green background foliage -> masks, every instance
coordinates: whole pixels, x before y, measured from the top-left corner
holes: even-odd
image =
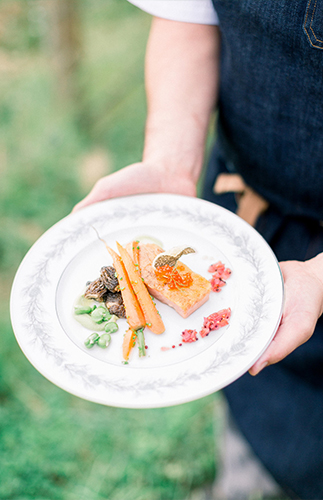
[[[73,207],[89,190],[100,175],[114,171],[141,158],[146,107],[143,80],[144,52],[151,18],[123,0],[81,0],[74,3],[75,25],[78,32],[78,42],[74,45],[73,69],[64,67],[65,47],[57,48],[57,27],[53,19],[53,11],[62,0],[3,0],[0,6],[0,173],[0,305],[0,500],[7,500],[155,500],[188,499],[198,488],[212,481],[215,472],[213,431],[214,397],[171,408],[151,410],[127,410],[101,406],[79,399],[54,386],[35,370],[20,351],[12,331],[9,316],[9,297],[12,280],[22,258],[37,238],[52,225],[70,212]]]

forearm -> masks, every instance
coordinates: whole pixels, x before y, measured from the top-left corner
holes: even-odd
[[[146,63],[146,83],[148,108],[143,161],[133,164],[99,180],[88,195],[75,207],[74,211],[96,202],[119,196],[150,192],[173,193],[188,196],[196,196],[196,185],[203,163],[205,144],[211,115],[217,101],[219,54],[220,39],[218,28],[214,26],[175,22],[156,18],[153,22],[147,50]]]
[[[183,23],[156,18],[153,21],[147,49],[146,62],[146,86],[148,110],[146,126],[146,134],[143,160],[154,164],[158,163],[178,174],[189,175],[196,183],[202,166],[206,139],[211,115],[216,103],[218,87],[220,37],[218,28],[213,26]]]

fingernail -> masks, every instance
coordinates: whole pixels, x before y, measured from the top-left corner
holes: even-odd
[[[254,376],[259,374],[261,370],[262,371],[265,367],[267,367],[269,363],[267,362],[269,361],[265,361],[259,365],[256,369],[256,371],[251,374],[254,375]]]

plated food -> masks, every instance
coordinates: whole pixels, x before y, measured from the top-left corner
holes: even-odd
[[[16,274],[11,293],[11,317],[16,338],[26,357],[41,374],[62,389],[90,401],[111,406],[130,408],[153,408],[185,403],[212,393],[228,385],[248,370],[272,340],[280,321],[283,302],[283,283],[278,263],[268,245],[255,230],[235,215],[218,206],[196,198],[156,193],[108,200],[68,216],[49,229],[33,246],[24,259]],[[108,303],[84,298],[91,306],[96,305],[96,315],[101,318],[92,331],[77,323],[73,311],[75,303],[84,292],[89,280],[93,281],[100,276],[101,267],[112,266],[113,262],[104,245],[98,239],[93,227],[117,253],[116,240],[124,247],[131,241],[139,239],[141,243],[154,243],[167,250],[176,245],[192,245],[197,253],[181,256],[179,260],[208,280],[212,280],[215,273],[209,272],[209,266],[220,261],[233,271],[225,286],[219,279],[227,280],[218,268],[214,283],[208,301],[185,319],[171,307],[154,298],[166,329],[158,336],[145,327],[146,356],[139,357],[138,342],[131,352],[128,365],[123,365],[122,344],[124,335],[128,328],[127,319],[111,314],[111,319],[104,318]],[[213,330],[205,337],[201,336],[204,318],[232,307],[229,325]],[[197,341],[189,343],[182,340],[184,330],[196,330]],[[105,337],[99,342],[94,340],[117,327],[107,348],[100,348],[107,342]],[[95,343],[89,350],[84,344],[84,340],[93,333],[98,334],[89,340]],[[78,321],[93,321],[90,314],[79,314]]]
[[[191,270],[188,266],[177,259],[173,266],[171,260],[169,264],[162,260],[156,265],[157,257],[163,254],[164,250],[155,244],[144,244],[139,246],[139,265],[144,282],[152,296],[171,307],[185,319],[208,300],[211,289],[211,284],[207,279]]]
[[[118,253],[109,246],[100,237],[112,259],[112,265],[102,267],[98,278],[87,284],[84,294],[80,297],[74,307],[75,318],[86,328],[94,330],[84,341],[85,347],[90,348],[97,344],[101,348],[107,348],[111,341],[111,334],[118,330],[118,319],[126,319],[127,329],[123,336],[122,349],[123,362],[128,363],[131,351],[137,345],[140,358],[145,356],[147,347],[144,332],[146,328],[154,334],[160,335],[166,330],[154,298],[174,309],[182,318],[186,319],[208,301],[210,293],[220,291],[232,272],[220,261],[209,266],[208,271],[213,277],[208,279],[190,269],[187,265],[179,260],[183,256],[196,252],[193,248],[185,245],[174,247],[166,251],[155,243],[145,243],[135,240],[124,246],[116,242]],[[212,313],[203,319],[199,336],[196,329],[184,329],[181,333],[181,346],[185,343],[192,343],[207,336],[211,331],[228,325],[232,310],[228,308]],[[168,350],[163,345],[162,350]]]

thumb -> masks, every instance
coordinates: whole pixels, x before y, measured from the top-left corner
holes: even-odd
[[[273,340],[267,349],[250,369],[249,372],[253,376],[258,374],[262,369],[269,365],[277,363],[282,360],[311,337],[315,327],[315,322],[313,323],[312,318],[308,317],[308,321],[303,315],[302,322],[300,322],[300,318],[293,318],[288,321],[283,320]]]
[[[146,182],[149,178],[149,175],[143,175],[142,170],[144,170],[144,165],[141,163],[137,163],[128,166],[120,170],[98,180],[88,195],[73,208],[72,212],[75,212],[89,205],[112,198],[133,194],[137,194],[141,192],[151,192],[151,187],[148,181],[143,184],[143,178]]]

